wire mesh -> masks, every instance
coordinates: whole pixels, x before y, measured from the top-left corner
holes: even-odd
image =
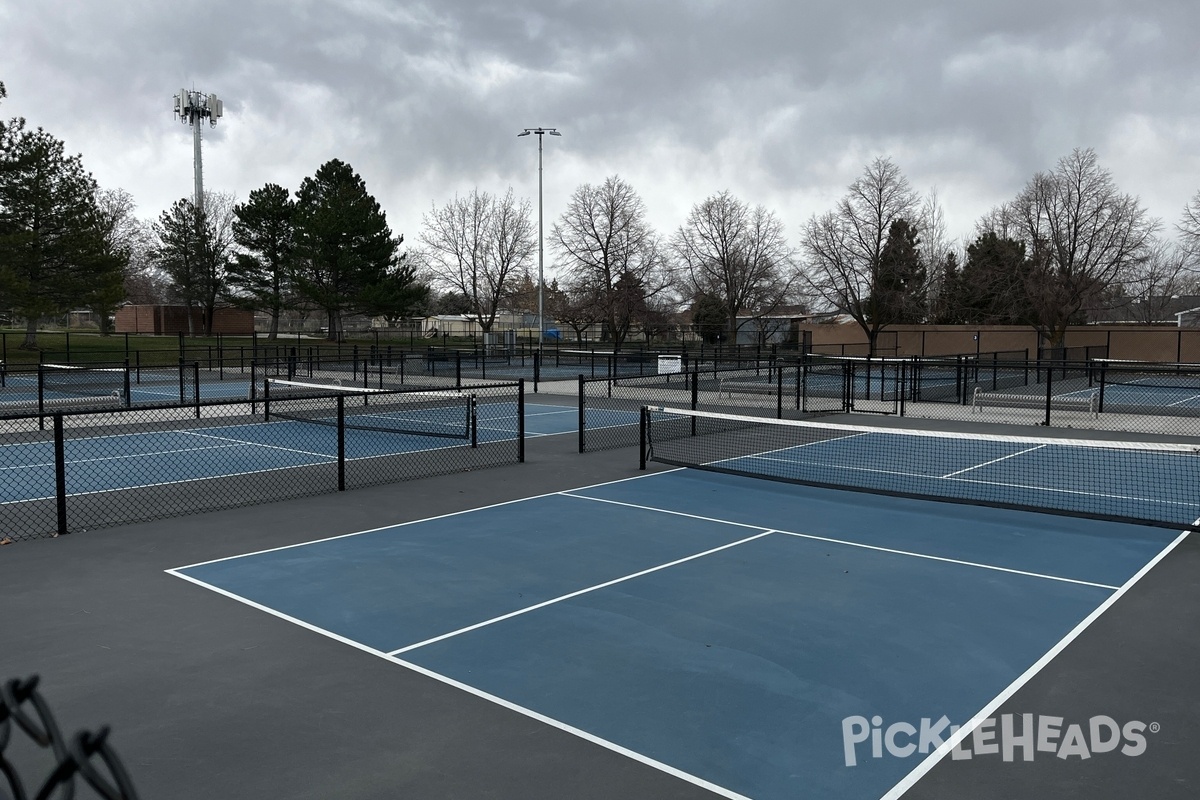
[[[275,414],[260,400],[211,400],[191,406],[143,406],[105,411],[57,412],[49,417],[35,415],[0,419],[0,540],[15,541],[319,494],[364,486],[516,463],[523,459],[522,382],[472,386],[468,395],[452,389],[372,393],[316,393],[274,400]],[[480,418],[489,423],[477,431]]]

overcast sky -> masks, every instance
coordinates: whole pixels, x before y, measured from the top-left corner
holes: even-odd
[[[827,210],[874,157],[891,157],[921,194],[936,188],[953,238],[969,236],[979,215],[1014,196],[1031,177],[1077,147],[1093,147],[1122,190],[1138,196],[1169,233],[1200,186],[1200,1],[1012,0],[1002,3],[905,1],[683,0],[516,2],[449,0],[424,4],[382,0],[0,0],[0,78],[9,88],[0,117],[22,116],[65,140],[103,187],[128,190],[147,219],[193,191],[190,129],[173,118],[171,97],[184,87],[219,95],[226,116],[204,135],[205,188],[245,197],[269,181],[293,189],[331,157],[351,163],[380,201],[394,230],[415,243],[423,213],[472,187],[537,199],[537,137],[516,138],[522,127],[558,127],[564,136],[544,140],[546,232],[576,186],[619,174],[643,196],[653,224],[665,235],[675,231],[693,205],[722,190],[778,213],[795,244],[803,221]]]

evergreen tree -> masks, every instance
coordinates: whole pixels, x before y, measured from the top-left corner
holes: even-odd
[[[152,252],[152,259],[170,280],[172,298],[186,307],[189,334],[194,334],[193,311],[201,303],[205,293],[204,286],[205,272],[201,264],[201,251],[194,203],[188,198],[178,200],[167,210],[163,212],[152,227],[157,240],[157,245]]]
[[[260,189],[251,191],[248,202],[234,207],[233,238],[243,252],[238,253],[229,268],[225,286],[234,305],[269,313],[271,321],[268,338],[277,339],[280,313],[291,305],[293,296],[292,281],[295,205],[285,188],[269,183]]]
[[[0,289],[5,297],[5,305],[26,319],[26,335],[22,348],[37,348],[37,325],[40,317],[65,313],[74,308],[107,302],[115,286],[119,286],[124,266],[120,253],[113,253],[104,246],[105,221],[96,204],[98,187],[90,174],[85,171],[79,156],[66,156],[63,142],[41,129],[27,130],[22,120],[12,120],[0,130]]]
[[[1035,325],[1037,315],[1028,299],[1027,292],[1031,286],[1033,266],[1027,258],[1024,243],[1000,235],[992,230],[981,234],[967,249],[967,259],[963,267],[957,299],[957,321],[971,324]]]
[[[719,298],[712,295],[702,293],[697,295],[692,306],[692,325],[697,334],[708,344],[714,344],[720,341],[723,333],[728,328],[728,312],[724,302]]]
[[[868,320],[881,327],[892,324],[913,324],[923,322],[926,306],[927,275],[920,249],[917,229],[905,219],[897,219],[890,224],[886,242],[881,251],[875,284],[868,302]]]
[[[338,340],[342,334],[342,318],[345,313],[368,310],[381,286],[387,283],[398,264],[397,251],[401,238],[394,238],[377,200],[368,193],[364,182],[347,163],[334,159],[321,166],[313,177],[305,179],[297,193],[295,224],[296,288],[299,295],[326,313],[329,339]]]

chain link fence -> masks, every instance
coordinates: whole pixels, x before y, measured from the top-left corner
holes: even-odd
[[[764,360],[737,367],[723,366],[716,362],[693,363],[690,369],[653,375],[594,379],[578,376],[579,420],[579,451],[584,452],[629,446],[638,444],[639,411],[642,406],[659,405],[696,410],[712,410],[779,418],[796,418],[846,411],[843,369],[801,359],[797,360]]]
[[[9,542],[261,503],[520,462],[524,459],[524,385],[520,381],[444,389],[364,391],[351,389],[336,394],[322,386],[262,392],[254,401],[209,400],[189,406],[142,406],[104,410],[82,409],[0,418],[0,542]]]

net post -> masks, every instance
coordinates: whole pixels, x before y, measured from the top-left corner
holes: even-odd
[[[201,416],[201,404],[200,377],[199,362],[193,362],[192,368],[193,386],[194,405],[195,415],[198,420]]]
[[[346,464],[345,451],[345,415],[344,396],[338,395],[336,399],[337,403],[337,452],[338,474],[338,491],[346,491],[346,481],[345,468]]]
[[[776,419],[783,419],[783,372],[781,366],[775,361],[771,361],[771,369],[775,370],[776,386]]]
[[[699,365],[697,362],[694,366],[691,376],[691,410],[695,410],[698,408],[699,392]]]
[[[639,470],[644,471],[647,466],[647,455],[646,457],[647,445],[648,408],[644,406],[640,408],[639,425]]]
[[[60,410],[53,415],[55,478],[55,483],[57,534],[64,535],[68,533],[66,496],[65,457],[64,415]]]
[[[586,438],[585,428],[586,428],[585,376],[581,373],[578,378],[578,452],[582,453],[585,452]]]
[[[1048,427],[1051,423],[1052,392],[1053,380],[1052,374],[1053,372],[1053,364],[1046,371],[1046,381],[1047,385],[1046,389],[1044,425]]]
[[[251,416],[256,415],[257,411],[257,359],[251,359],[250,366],[249,399],[251,407]]]
[[[468,421],[470,441],[470,445],[472,449],[478,448],[477,416],[477,396],[473,392],[468,399]]]
[[[801,362],[798,358],[792,366],[795,372],[795,379],[796,385],[794,401],[794,410],[800,411],[802,403]]]
[[[264,422],[270,422],[270,380],[264,380],[263,387],[263,406]],[[338,424],[340,429],[343,423],[343,418],[340,410],[342,407],[342,398],[339,394],[338,400],[339,410]]]
[[[37,382],[38,408],[40,427],[44,430],[44,424],[41,418],[44,413],[45,373],[45,369],[44,364],[38,363]]]
[[[853,362],[842,362],[840,366],[842,371],[842,404],[844,412],[848,412],[853,411],[853,395],[854,383]]]
[[[130,364],[128,358],[124,359],[123,374],[123,385],[122,389],[124,397],[124,405],[126,408],[131,407],[132,403],[130,372]]]
[[[370,363],[369,359],[364,359],[362,363],[363,370],[362,371],[362,377],[363,379],[362,388],[369,389],[370,371]]]
[[[523,378],[519,378],[517,385],[517,421],[518,429],[517,433],[518,439],[518,463],[524,463],[525,459],[525,382]]]
[[[1106,375],[1107,365],[1102,363],[1099,369],[1098,413],[1103,413],[1104,409],[1104,403],[1106,380]]]

